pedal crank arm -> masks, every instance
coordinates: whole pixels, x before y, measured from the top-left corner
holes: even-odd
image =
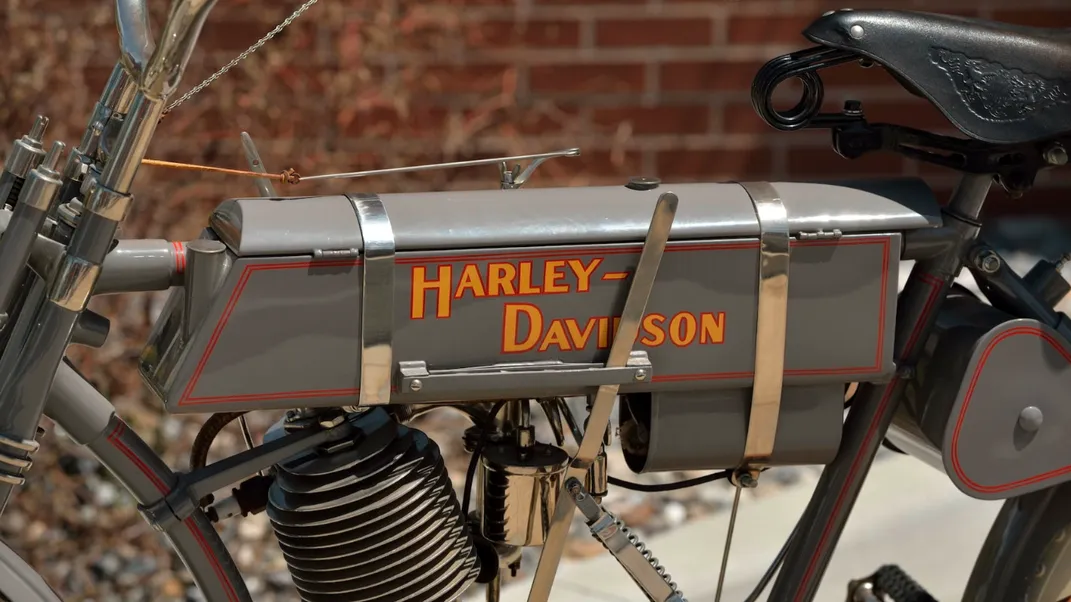
[[[569,480],[566,487],[577,507],[583,515],[586,523],[593,534],[625,569],[651,602],[687,602],[668,580],[664,570],[660,572],[656,561],[645,555],[629,537],[619,521],[600,506],[584,489],[580,481],[574,478]]]

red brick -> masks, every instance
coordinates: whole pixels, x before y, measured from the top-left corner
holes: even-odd
[[[102,92],[113,70],[114,63],[110,66],[91,66],[84,68],[82,74],[85,87],[93,93],[97,93]]]
[[[794,148],[789,150],[787,165],[790,176],[794,178],[809,177],[834,178],[861,175],[899,175],[904,173],[904,160],[901,156],[888,152],[873,152],[853,160],[846,159],[836,154],[832,149],[828,148]]]
[[[755,111],[751,104],[735,103],[723,107],[723,129],[725,133],[736,134],[768,134],[778,131],[765,123]]]
[[[196,46],[203,51],[228,51],[241,52],[267,34],[275,27],[277,23],[248,16],[244,19],[232,19],[222,20],[210,18],[206,21]],[[314,19],[305,21],[296,21],[274,37],[271,43],[278,49],[285,40],[289,49],[313,49],[319,25]]]
[[[476,48],[480,47],[497,48],[515,46],[525,46],[547,48],[575,47],[579,45],[580,32],[579,23],[572,21],[530,21],[524,22],[502,21],[488,21],[476,24],[466,31],[467,45]]]
[[[537,170],[536,174],[544,184],[554,181],[584,180],[588,178],[613,177],[622,177],[622,184],[626,183],[628,176],[637,175],[641,170],[641,155],[636,151],[583,151],[579,156],[552,160],[545,163]]]
[[[605,93],[642,92],[645,86],[644,66],[640,65],[604,65],[587,64],[583,65],[547,65],[530,67],[529,82],[532,91],[536,93],[547,92]]]
[[[646,0],[584,0],[578,3],[577,0],[533,0],[536,5],[575,5],[579,4],[588,5],[612,5],[635,4],[646,4]]]
[[[519,134],[536,136],[574,131],[578,128],[579,109],[575,107],[551,107],[538,112],[524,111],[517,115],[511,115],[509,122]]]
[[[770,149],[763,147],[747,150],[712,149],[708,150],[673,150],[658,152],[657,159],[658,177],[669,180],[691,180],[707,182],[713,182],[739,178],[769,178],[772,167],[772,158]]]
[[[659,134],[700,134],[708,131],[710,110],[705,106],[671,106],[665,105],[654,107],[631,107],[595,108],[593,114],[593,122],[598,126],[613,128],[626,123],[630,125],[633,133],[638,135]]]
[[[454,66],[433,66],[423,70],[418,76],[417,86],[428,92],[453,93],[501,93],[513,85],[512,81],[516,74],[516,68],[508,65],[467,65],[462,67]]]
[[[1026,26],[1048,28],[1071,28],[1071,10],[1056,10],[996,10],[992,20]]]
[[[733,44],[746,44],[751,45],[762,44],[796,43],[803,47],[813,45],[802,36],[801,32],[815,20],[815,15],[810,13],[790,16],[739,16],[731,17],[728,21],[728,43]]]
[[[670,46],[704,46],[712,43],[712,24],[710,19],[697,17],[686,19],[647,19],[601,20],[596,23],[595,36],[595,45],[613,47]]]
[[[661,88],[666,91],[744,91],[749,89],[756,74],[762,65],[758,63],[746,62],[700,62],[685,62],[667,63],[661,66]]]
[[[343,125],[343,134],[350,137],[369,138],[391,138],[395,137],[418,138],[441,135],[445,128],[449,113],[446,108],[431,106],[413,106],[405,112],[388,107],[378,107],[365,111],[356,112],[348,123]]]

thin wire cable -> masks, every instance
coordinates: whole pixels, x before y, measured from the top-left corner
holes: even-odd
[[[315,4],[319,0],[308,0],[303,4],[271,31],[222,68],[204,80],[167,107],[162,114],[165,115],[210,85],[235,66],[255,52],[293,22],[297,18]]]

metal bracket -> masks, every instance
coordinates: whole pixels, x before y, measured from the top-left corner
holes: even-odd
[[[776,189],[768,182],[740,183],[751,199],[759,223],[760,241],[754,380],[748,428],[742,465],[753,471],[752,476],[757,479],[758,470],[767,464],[774,449],[782,392],[786,339],[790,249],[790,234],[787,212]]]
[[[241,132],[241,140],[244,152],[251,171],[262,173],[267,173],[259,152],[248,132]],[[254,181],[260,195],[264,197],[278,197],[272,182],[268,177],[264,178],[256,178]]]
[[[255,448],[247,450],[180,476],[172,490],[161,499],[149,505],[139,506],[139,510],[149,524],[158,531],[165,531],[194,514],[200,506],[200,502],[205,496],[246,479],[278,463],[310,449],[348,437],[352,431],[352,424],[345,420],[326,428],[300,430],[269,441]]]
[[[499,164],[500,170],[500,186],[502,190],[517,189],[523,186],[539,166],[548,159],[558,157],[572,157],[579,156],[580,148],[572,148],[567,150],[526,157],[516,157],[512,159],[532,158],[532,162],[522,171],[519,163],[510,168],[508,164],[509,158],[502,159]]]
[[[799,240],[835,240],[839,239],[843,236],[843,232],[839,228],[835,228],[830,231],[826,231],[821,229],[815,232],[800,232],[798,235]]]
[[[370,194],[357,194],[349,198],[355,210],[363,242],[361,321],[361,356],[359,406],[384,405],[390,402],[393,363],[392,354],[395,260],[396,247],[392,227],[385,208],[378,196]]]
[[[622,385],[637,382],[649,382],[652,376],[652,365],[645,351],[632,351],[624,366],[616,367],[590,363],[569,363],[558,361],[541,361],[495,364],[486,366],[456,369],[429,370],[424,361],[399,361],[400,387],[402,391],[420,392],[438,397],[461,392],[498,391],[508,388],[525,387],[524,380],[529,378],[531,387],[570,390],[608,385]]]

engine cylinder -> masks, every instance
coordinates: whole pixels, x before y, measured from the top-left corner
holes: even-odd
[[[400,425],[379,408],[349,418],[355,429],[350,439],[290,459],[276,466],[276,482],[270,487],[267,512],[302,600],[309,602],[419,601],[444,602],[456,599],[477,577],[480,567],[475,547],[437,445],[419,430]]]

